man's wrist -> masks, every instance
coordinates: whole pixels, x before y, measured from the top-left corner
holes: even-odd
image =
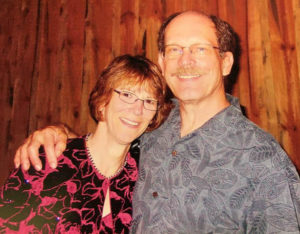
[[[69,126],[65,124],[61,124],[61,125],[63,128],[67,136],[67,138],[74,138],[78,137],[78,134],[74,133],[70,128]]]

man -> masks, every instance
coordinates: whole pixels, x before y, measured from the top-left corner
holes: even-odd
[[[134,193],[133,208],[134,221],[132,227],[132,233],[276,233],[280,232],[299,233],[300,197],[300,186],[298,174],[285,153],[271,136],[260,129],[242,115],[237,99],[225,94],[223,78],[229,74],[233,63],[234,39],[232,31],[228,24],[213,16],[207,16],[197,12],[189,11],[172,15],[162,25],[159,37],[159,63],[168,85],[176,98],[174,100],[175,106],[165,123],[158,129],[151,133],[144,135],[141,140],[141,153],[139,177]],[[26,145],[34,145],[29,150],[36,149],[47,137],[58,130],[43,130],[42,133],[34,136],[35,142],[27,141],[25,148],[21,148],[18,153],[28,150]],[[64,134],[54,134],[55,138]],[[37,162],[36,158],[32,157],[32,161]]]

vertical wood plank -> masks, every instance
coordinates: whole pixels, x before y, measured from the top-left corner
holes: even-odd
[[[7,169],[11,163],[11,155],[9,155],[9,142],[11,142],[10,128],[11,124],[11,115],[13,107],[14,101],[13,97],[14,89],[14,68],[16,64],[16,50],[17,38],[14,34],[13,25],[17,24],[18,16],[17,14],[10,16],[10,12],[17,12],[20,7],[16,2],[12,2],[8,0],[2,3],[2,10],[0,10],[0,49],[0,69],[1,73],[0,92],[0,106],[2,110],[2,116],[0,136],[1,142],[0,152],[1,156],[0,161],[0,171],[3,173],[0,173],[0,183],[4,182],[8,174]],[[9,58],[14,58],[14,62],[13,60]]]
[[[7,36],[5,40],[0,40],[4,43],[1,46],[3,55],[6,59],[1,61],[1,71],[5,74],[3,78],[7,80],[3,83],[4,94],[9,95],[5,98],[4,105],[8,113],[4,113],[4,124],[8,124],[4,128],[5,130],[1,138],[5,133],[6,137],[6,141],[3,148],[5,151],[1,152],[2,158],[7,157],[1,164],[1,172],[0,182],[4,181],[8,174],[8,169],[12,167],[12,157],[17,147],[27,135],[30,109],[31,82],[31,76],[33,72],[33,62],[35,58],[36,38],[36,27],[38,15],[37,7],[38,5],[38,1],[6,1],[2,2],[3,12],[1,9],[1,16],[3,20],[1,24],[1,31],[5,34],[2,36]],[[12,17],[11,12],[15,12]],[[7,119],[8,115],[10,119]]]
[[[36,129],[43,127],[50,122],[58,122],[61,111],[65,106],[60,106],[59,98],[59,90],[61,89],[62,71],[63,69],[62,64],[63,58],[61,52],[63,45],[64,38],[63,33],[64,28],[62,27],[63,17],[62,18],[63,8],[59,0],[53,1],[42,1],[39,10],[40,14],[40,18],[38,26],[37,57],[35,64],[35,71],[33,77],[33,90],[36,91],[32,94],[31,103],[30,133]]]
[[[276,113],[276,104],[274,101],[275,97],[274,88],[273,75],[271,60],[272,53],[271,52],[270,31],[270,27],[268,19],[269,15],[267,0],[260,1],[258,2],[254,0],[248,0],[248,37],[249,59],[249,70],[251,79],[250,82],[250,92],[252,103],[251,109],[252,111],[252,120],[265,129],[269,129],[271,133],[276,137],[279,134],[276,128],[271,128],[278,123],[278,117]]]
[[[273,126],[273,128],[278,128],[279,135],[277,139],[284,147],[294,162],[300,167],[300,163],[295,156],[300,154],[299,150],[294,149],[293,145],[300,141],[300,135],[296,133],[296,129],[299,129],[300,125],[299,118],[300,120],[300,84],[298,75],[297,58],[295,47],[296,47],[295,34],[295,25],[294,14],[290,14],[294,12],[292,2],[290,1],[277,1],[269,1],[269,7],[272,14],[270,21],[272,25],[271,38],[273,56],[272,57],[272,69],[275,71],[273,77],[276,96],[276,103],[278,119],[279,121],[277,126]]]
[[[139,19],[138,47],[138,52],[144,55],[156,63],[157,59],[158,52],[157,43],[158,32],[162,21],[162,15],[164,14],[163,10],[163,6],[160,0],[155,0],[151,1],[144,1],[140,3],[139,10],[140,14]]]
[[[250,86],[249,81],[250,79],[248,71],[249,70],[248,63],[248,45],[247,22],[247,1],[245,0],[236,1],[232,0],[220,0],[219,3],[218,13],[219,17],[228,22],[238,34],[239,42],[241,51],[239,57],[236,57],[238,67],[234,66],[230,76],[226,78],[228,89],[233,95],[239,97],[241,105],[246,108],[246,113],[249,118],[253,117],[252,116],[251,108],[250,91]]]
[[[290,86],[293,91],[291,94],[289,101],[291,104],[294,113],[288,113],[293,117],[291,122],[290,120],[290,125],[292,125],[292,129],[290,132],[290,141],[284,141],[283,144],[284,146],[288,146],[289,155],[297,165],[298,171],[300,171],[300,148],[299,144],[300,140],[300,120],[299,122],[300,116],[300,57],[300,4],[299,0],[292,0],[292,8],[291,12],[288,12],[293,23],[293,27],[292,29],[294,33],[294,39],[295,47],[292,58],[289,59],[292,61],[292,68],[291,76],[287,79],[291,79]]]
[[[204,13],[217,15],[218,9],[218,0],[166,0],[165,3],[165,9],[166,9],[165,13],[165,17],[169,16],[171,14],[179,11],[194,10],[204,12]]]
[[[121,12],[120,21],[120,39],[121,37],[120,46],[120,50],[121,54],[127,54],[125,53],[133,54],[137,54],[138,42],[137,43],[138,31],[139,7],[139,1],[129,0],[123,0],[120,5],[121,7],[120,14]]]
[[[110,61],[114,56],[112,46],[112,23],[115,16],[113,9],[113,5],[107,3],[107,1],[101,0],[102,1],[95,0],[91,1],[87,1],[87,6],[85,20],[85,26],[84,33],[85,37],[84,48],[84,58],[83,77],[81,101],[81,115],[80,119],[81,127],[81,131],[92,131],[96,125],[90,117],[89,111],[88,102],[89,95],[100,73],[105,66],[107,66]]]

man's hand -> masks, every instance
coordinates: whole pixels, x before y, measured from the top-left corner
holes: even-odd
[[[32,134],[25,140],[24,144],[19,147],[16,152],[14,159],[14,164],[17,169],[21,164],[24,170],[28,170],[30,166],[30,161],[37,171],[41,170],[42,164],[39,158],[39,149],[42,144],[45,150],[46,156],[50,166],[55,169],[57,165],[57,157],[59,157],[65,149],[68,135],[74,135],[69,133],[69,131],[66,126],[62,125],[57,125],[55,126],[49,126],[43,129],[36,131]]]

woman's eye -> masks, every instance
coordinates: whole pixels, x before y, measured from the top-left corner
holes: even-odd
[[[156,103],[156,101],[155,100],[147,99],[145,100],[144,101],[144,102],[151,105],[155,105]]]
[[[124,92],[123,91],[122,96],[126,98],[131,98],[133,95],[131,93]]]

